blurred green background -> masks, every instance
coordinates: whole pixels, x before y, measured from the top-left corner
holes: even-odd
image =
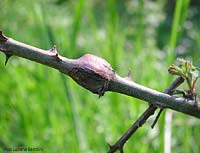
[[[109,0],[105,1],[99,0],[5,0],[0,0],[0,28],[8,36],[28,44],[47,50],[56,44],[61,55],[71,58],[77,58],[86,53],[95,54],[109,61],[118,74],[125,77],[130,69],[133,81],[157,90],[162,91],[169,85],[173,78],[168,75],[167,68],[178,57],[183,57],[191,60],[198,65],[200,57],[200,1],[196,0]],[[5,57],[1,52],[0,57],[0,152],[5,152],[4,148],[23,146],[23,147],[42,148],[44,152],[52,153],[56,152],[65,153],[105,153],[108,149],[107,143],[114,143],[148,106],[145,102],[126,96],[115,93],[107,93],[100,98],[77,85],[74,81],[55,70],[39,64],[17,57],[12,57],[5,68],[4,64]],[[171,148],[167,148],[172,152],[181,153],[200,153],[200,120],[174,111],[171,124]],[[165,111],[153,131],[150,127],[153,117],[141,128],[131,138],[126,144],[124,149],[126,153],[131,153],[135,152],[144,153],[164,152],[164,148],[170,142],[164,141],[164,136],[169,129],[165,131],[165,125],[171,123],[165,122]]]

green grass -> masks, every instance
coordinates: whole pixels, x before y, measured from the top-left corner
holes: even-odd
[[[157,90],[162,91],[166,88],[172,78],[169,78],[166,65],[173,63],[177,55],[177,47],[185,36],[186,31],[184,27],[185,21],[189,19],[187,17],[189,6],[189,0],[184,1],[178,0],[173,17],[173,21],[169,27],[170,33],[166,43],[162,50],[157,45],[157,35],[165,35],[165,30],[157,34],[157,30],[162,21],[169,20],[164,11],[165,4],[161,1],[138,1],[138,3],[131,1],[119,1],[109,0],[105,2],[88,0],[88,2],[81,0],[64,2],[62,5],[56,5],[54,0],[39,0],[31,2],[23,0],[16,1],[2,0],[0,3],[3,9],[0,10],[1,29],[9,36],[15,39],[47,50],[56,44],[61,55],[71,58],[77,58],[86,53],[91,53],[102,57],[109,61],[118,74],[125,77],[130,69],[134,81]],[[128,128],[146,108],[148,104],[136,99],[115,93],[107,93],[99,99],[98,96],[91,93],[79,86],[72,80],[55,70],[17,57],[12,57],[7,66],[4,66],[5,57],[1,53],[0,60],[0,132],[2,133],[0,137],[0,152],[3,152],[3,147],[15,147],[19,146],[32,147],[42,147],[44,152],[59,152],[80,153],[85,152],[89,153],[102,152],[106,152],[108,149],[107,143],[114,143]],[[192,152],[196,153],[200,151],[199,143],[199,120],[191,117],[187,117],[179,113],[174,113],[174,118],[172,122],[172,152]],[[165,132],[164,127],[164,113],[153,131],[150,126],[154,118],[149,121],[139,130],[134,135],[127,143],[124,148],[126,153],[139,152],[163,152],[164,146],[163,136]],[[194,25],[193,31],[200,34],[200,29],[196,21],[191,20]],[[199,55],[198,51],[193,52],[191,47],[191,53],[189,58],[193,57],[197,62]],[[199,35],[193,41],[196,46],[194,49],[199,49],[200,39]]]

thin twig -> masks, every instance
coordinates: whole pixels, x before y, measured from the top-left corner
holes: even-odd
[[[184,82],[184,79],[181,77],[179,77],[173,82],[172,83],[164,92],[165,93],[171,95],[172,95],[172,93],[180,84]],[[162,107],[160,107],[160,109],[156,117],[156,118],[151,126],[151,128],[155,128],[154,127],[158,120],[164,108]]]
[[[160,109],[154,121],[151,126],[152,130],[153,129],[159,118],[163,110],[163,108],[160,108]]]
[[[131,136],[135,133],[137,129],[143,125],[150,116],[154,114],[155,110],[159,107],[159,108],[161,107],[155,104],[150,104],[149,106],[137,120],[123,135],[114,145],[109,145],[110,149],[109,149],[108,153],[113,153],[117,151],[118,150],[121,152],[119,153],[123,153],[123,147],[124,145]],[[166,94],[171,94],[173,90],[179,86],[180,84],[184,82],[184,79],[182,77],[178,77],[165,91]],[[154,120],[153,126],[155,125],[157,120],[158,120],[159,116],[157,116],[155,122]],[[163,109],[160,110],[159,114],[160,116],[161,112]]]
[[[114,145],[109,145],[110,149],[109,149],[108,153],[113,153],[117,151],[118,150],[122,153],[123,153],[123,147],[126,142],[138,128],[142,126],[151,115],[153,115],[157,107],[155,105],[151,104],[145,111],[137,120],[123,135]]]

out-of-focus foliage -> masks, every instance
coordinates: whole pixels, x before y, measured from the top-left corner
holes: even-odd
[[[86,53],[93,53],[108,60],[119,75],[126,76],[130,69],[132,73],[132,80],[154,89],[162,91],[166,88],[170,80],[167,69],[176,57],[192,59],[194,64],[198,62],[200,55],[200,5],[198,1],[180,0],[171,0],[165,1],[159,0],[153,1],[149,0],[109,0],[105,1],[99,0],[36,0],[32,1],[24,0],[0,0],[0,28],[7,36],[43,49],[50,49],[55,43],[61,55],[71,58],[76,58]],[[83,89],[72,80],[53,69],[13,56],[5,68],[4,63],[5,57],[1,53],[0,60],[0,146],[2,153],[5,148],[22,146],[43,148],[43,152],[53,153],[57,152],[80,153],[85,152],[89,153],[104,152],[108,149],[107,143],[114,143],[145,109],[148,104],[136,99],[115,93],[107,93],[101,98]],[[172,152],[189,152],[198,153],[200,149],[199,145],[200,135],[200,120],[178,113],[174,113],[172,124]],[[165,144],[164,137],[165,114],[163,114],[154,130],[150,128],[153,118],[136,133],[127,143],[125,147],[125,153],[140,152],[162,152]]]

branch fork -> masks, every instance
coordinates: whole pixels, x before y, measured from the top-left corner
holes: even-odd
[[[121,152],[119,153],[123,153],[123,148],[128,139],[135,133],[138,128],[142,126],[151,115],[153,115],[157,108],[161,109],[160,110],[155,119],[152,125],[150,126],[153,128],[158,120],[160,115],[164,108],[164,107],[160,105],[155,103],[149,105],[149,106],[141,115],[133,124],[122,136],[114,145],[110,145],[109,143],[109,149],[108,153],[114,153],[118,150]],[[173,92],[178,86],[184,82],[184,79],[181,77],[179,77],[163,92],[167,94],[172,94],[172,90]]]

